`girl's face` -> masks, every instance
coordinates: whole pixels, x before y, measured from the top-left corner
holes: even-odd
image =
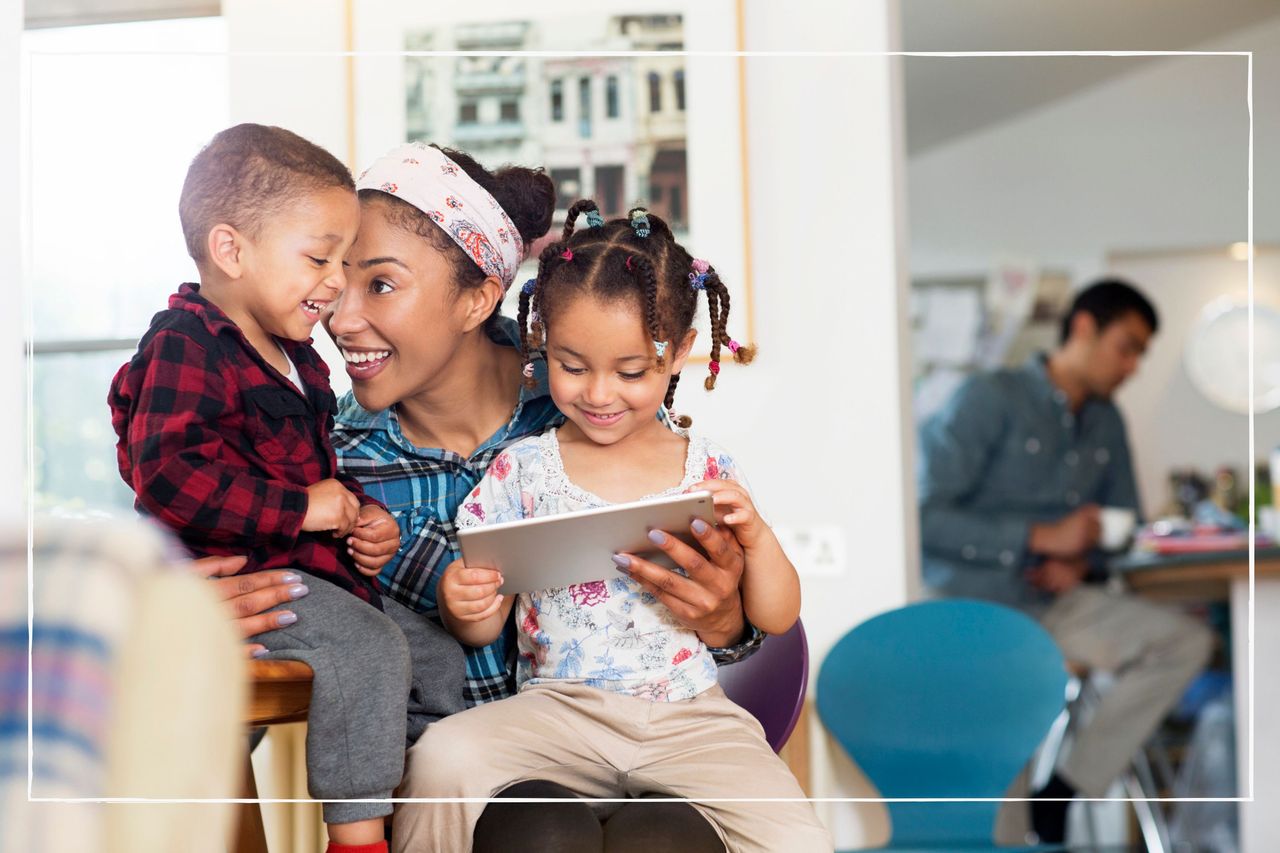
[[[467,303],[454,288],[451,262],[426,240],[399,227],[387,220],[383,202],[362,202],[359,232],[345,259],[347,288],[323,322],[343,355],[357,401],[368,411],[381,411],[428,388],[444,372],[467,330]]]
[[[661,373],[655,370],[654,349],[639,311],[638,300],[601,301],[592,295],[564,296],[547,327],[547,354],[551,395],[558,408],[586,437],[596,444],[611,445],[658,425],[655,417],[664,399],[672,373],[681,371],[696,334],[691,329],[683,341],[677,342],[674,361]]]

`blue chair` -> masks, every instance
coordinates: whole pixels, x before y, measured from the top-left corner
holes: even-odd
[[[989,603],[948,599],[911,605],[870,618],[844,636],[826,657],[818,677],[816,705],[822,722],[885,798],[1000,798],[1030,757],[1063,707],[1067,673],[1061,654],[1048,633],[1033,620],[1016,611]],[[949,851],[995,849],[993,833],[999,802],[911,803],[887,802],[891,826],[891,850]]]

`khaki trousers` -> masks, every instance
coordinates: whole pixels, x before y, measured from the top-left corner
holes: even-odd
[[[689,799],[714,825],[730,851],[832,851],[832,841],[808,802],[707,802],[719,798],[804,798],[803,792],[785,764],[771,750],[756,719],[726,698],[718,685],[687,702],[652,702],[579,684],[537,684],[511,698],[474,707],[430,725],[407,755],[405,776],[398,797],[490,797],[519,780],[542,779],[562,784],[588,798],[622,798],[654,793]],[[393,839],[397,851],[470,851],[473,828],[486,802],[402,804],[395,811]],[[619,804],[600,804],[602,817]]]
[[[1191,680],[1205,665],[1212,649],[1212,635],[1204,625],[1178,611],[1128,594],[1091,586],[1080,586],[1055,600],[1040,620],[1056,641],[1067,660],[1111,673],[1115,677],[1110,689],[1103,693],[1092,718],[1077,734],[1075,742],[1059,773],[1084,796],[1101,798],[1180,697]]]

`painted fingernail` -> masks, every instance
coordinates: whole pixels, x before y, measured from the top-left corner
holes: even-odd
[[[703,535],[708,531],[709,527],[702,519],[694,519],[691,525],[694,532],[699,535]]]
[[[627,571],[629,568],[632,560],[627,556],[615,554],[611,559],[616,565],[619,571]]]
[[[296,614],[291,612],[283,612],[278,615],[277,620],[277,624],[282,627],[293,624],[297,621],[298,618]]]
[[[661,530],[651,530],[648,534],[648,539],[656,545],[662,545],[665,541],[665,536]]]
[[[255,659],[261,658],[268,654],[268,650],[265,648],[259,648],[251,651],[251,656]]]
[[[290,587],[288,591],[291,599],[298,599],[308,594],[309,590],[307,586],[303,584],[297,584]]]
[[[301,581],[301,576],[295,573],[287,572],[281,576],[281,583],[297,583]]]

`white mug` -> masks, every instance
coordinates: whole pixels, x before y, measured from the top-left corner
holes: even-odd
[[[1102,507],[1100,511],[1100,524],[1101,528],[1100,545],[1104,550],[1117,551],[1127,546],[1136,525],[1136,513],[1134,509],[1118,507]]]

